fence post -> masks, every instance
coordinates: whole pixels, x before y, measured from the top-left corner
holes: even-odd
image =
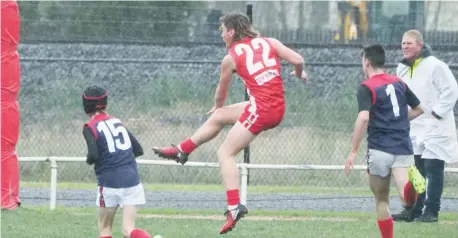
[[[56,205],[57,186],[57,162],[55,158],[50,158],[51,166],[51,174],[50,193],[50,209],[51,211],[55,209]]]
[[[250,147],[249,145],[245,148],[244,149],[244,163],[249,164],[250,162]],[[252,24],[252,4],[248,4],[247,6],[246,13],[249,18],[249,19]],[[249,183],[249,172],[247,168],[244,169],[246,169],[247,177],[246,176],[247,182],[247,186]],[[246,88],[245,90],[245,100],[248,101],[249,99],[249,97]]]
[[[248,178],[248,169],[246,164],[242,164],[240,165],[241,173],[241,181],[240,198],[241,204],[247,205],[247,196]]]

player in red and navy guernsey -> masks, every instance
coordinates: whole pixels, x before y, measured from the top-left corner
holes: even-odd
[[[367,162],[369,177],[369,185],[375,197],[378,223],[382,238],[390,238],[394,237],[393,222],[389,209],[389,193],[391,173],[393,175],[397,188],[404,206],[412,206],[417,193],[423,193],[425,188],[424,179],[414,165],[412,143],[410,139],[410,121],[422,114],[423,110],[417,97],[398,77],[384,73],[383,69],[385,62],[385,49],[380,45],[372,45],[365,48],[362,53],[362,66],[367,79],[360,84],[357,93],[357,99],[359,107],[359,111],[354,130],[352,141],[352,149],[346,162],[345,169],[348,174],[353,165],[360,144],[367,127],[367,143]]]
[[[152,238],[148,233],[140,229],[135,228],[136,207],[141,204],[145,204],[145,196],[143,187],[141,183],[135,158],[139,156],[143,155],[143,149],[135,137],[130,133],[119,119],[107,114],[106,110],[108,97],[107,92],[103,89],[97,86],[87,87],[82,96],[83,104],[85,113],[91,118],[89,122],[85,123],[83,129],[83,134],[88,147],[87,162],[90,165],[94,164],[94,169],[97,177],[98,185],[96,204],[99,208],[99,234],[101,238],[111,238],[113,220],[118,206],[122,206],[122,229],[124,237],[139,238]]]

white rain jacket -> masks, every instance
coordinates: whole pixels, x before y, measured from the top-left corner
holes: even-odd
[[[458,99],[458,84],[447,64],[431,55],[431,48],[426,44],[419,58],[412,65],[403,60],[398,66],[396,70],[397,76],[401,78],[418,97],[425,110],[425,113],[411,121],[411,137],[413,145],[414,154],[417,155],[421,154],[424,159],[439,159],[449,163],[453,163],[458,162],[458,144],[454,113],[453,109]],[[438,119],[431,114],[433,112],[443,119]]]

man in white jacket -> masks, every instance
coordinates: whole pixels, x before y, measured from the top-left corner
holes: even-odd
[[[458,162],[458,145],[455,121],[453,109],[458,99],[458,84],[447,64],[433,56],[431,47],[424,43],[422,34],[416,30],[410,30],[405,33],[402,40],[402,50],[404,58],[398,66],[396,72],[398,77],[402,79],[417,96],[423,105],[425,113],[411,121],[411,129],[410,136],[412,141],[416,166],[428,182],[426,193],[419,195],[415,204],[412,208],[406,208],[399,214],[393,214],[393,220],[398,221],[408,221],[437,222],[439,214],[444,181],[444,171],[445,163],[451,163]]]

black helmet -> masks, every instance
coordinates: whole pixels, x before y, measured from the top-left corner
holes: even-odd
[[[83,102],[84,111],[88,114],[90,113],[94,113],[98,111],[106,109],[108,96],[106,91],[102,88],[97,86],[90,86],[84,91],[82,96]]]

